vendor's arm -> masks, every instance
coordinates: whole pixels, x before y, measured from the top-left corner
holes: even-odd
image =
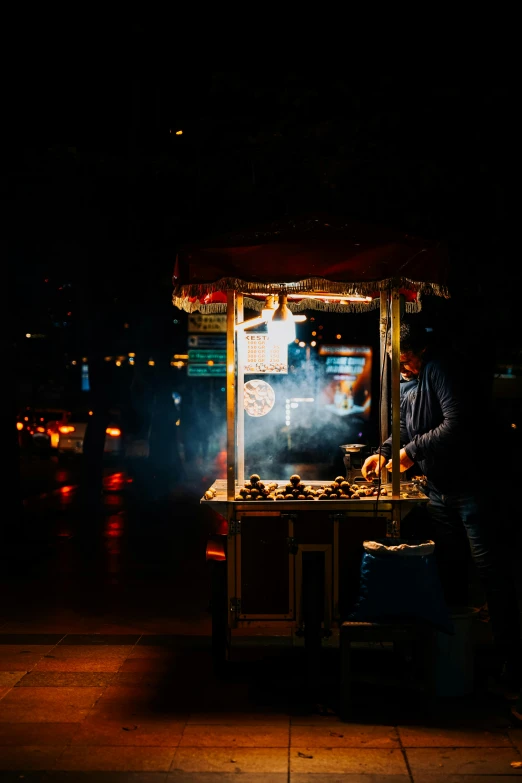
[[[429,380],[431,387],[435,393],[440,409],[441,424],[423,433],[414,436],[411,441],[404,445],[404,450],[412,463],[427,459],[434,458],[440,459],[452,454],[460,442],[465,426],[467,412],[466,403],[457,376],[447,367],[440,362],[434,362],[433,366],[429,368]]]
[[[392,440],[391,436],[383,442],[378,452],[368,457],[361,469],[362,474],[364,478],[368,478],[368,474],[373,473],[378,476],[385,465],[391,471]],[[400,440],[401,444],[405,443],[408,439],[406,426],[405,413],[406,396],[401,393],[400,418]],[[414,464],[404,450],[405,449],[401,449],[401,472],[403,472]]]

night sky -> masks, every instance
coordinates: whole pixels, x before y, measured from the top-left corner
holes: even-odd
[[[8,170],[9,260],[16,288],[15,347],[28,328],[44,330],[71,315],[67,349],[87,345],[100,324],[142,320],[142,342],[164,339],[166,346],[177,338],[172,330],[171,279],[176,251],[180,244],[291,215],[320,213],[347,216],[385,224],[448,243],[451,263],[452,321],[465,329],[465,338],[485,343],[497,362],[520,364],[520,341],[515,326],[517,281],[520,277],[512,235],[516,181],[514,173],[516,94],[510,78],[501,70],[465,71],[440,79],[413,70],[402,79],[385,75],[363,81],[350,74],[292,70],[207,70],[194,74],[181,70],[162,80],[101,77],[69,71],[59,76],[36,72],[29,83],[12,87],[18,101],[9,121],[12,140]],[[72,297],[56,293],[69,284]]]

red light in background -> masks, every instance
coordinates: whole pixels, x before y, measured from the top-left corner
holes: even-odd
[[[221,542],[213,541],[208,541],[206,549],[206,560],[222,561],[226,560],[226,556],[223,544]]]
[[[115,491],[122,490],[123,486],[125,482],[125,476],[123,472],[118,472],[104,477],[103,484],[105,489],[111,491]]]
[[[122,518],[118,515],[112,515],[107,521],[105,533],[106,537],[116,538],[121,537],[123,534],[124,523]]]
[[[223,479],[226,478],[227,472],[227,450],[221,450],[217,455],[215,459],[215,468],[217,472],[217,478]]]

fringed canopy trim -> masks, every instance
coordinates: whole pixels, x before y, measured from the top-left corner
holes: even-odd
[[[174,287],[173,304],[186,312],[225,313],[227,306],[223,296],[229,289],[245,295],[244,302],[245,308],[260,311],[264,304],[264,298],[270,294],[277,294],[284,291],[291,295],[315,296],[318,298],[304,298],[297,301],[289,298],[288,305],[291,311],[299,312],[309,309],[330,312],[367,312],[379,306],[379,292],[399,288],[406,296],[406,311],[413,313],[421,311],[420,295],[424,293],[449,298],[449,293],[446,287],[435,283],[413,281],[407,278],[389,279],[376,282],[351,283],[330,281],[323,278],[309,278],[297,282],[269,284],[242,280],[235,278],[222,278],[212,283],[181,285]],[[356,295],[373,297],[370,302],[342,301],[342,298]],[[339,299],[331,300],[321,298],[322,295],[338,295]]]

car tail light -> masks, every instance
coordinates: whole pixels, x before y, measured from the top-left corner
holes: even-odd
[[[121,430],[118,428],[114,427],[110,427],[106,429],[106,434],[112,437],[120,437],[121,435]]]
[[[59,432],[62,434],[69,434],[75,431],[74,427],[70,425],[64,425],[59,427]]]
[[[22,430],[24,426],[22,422],[17,422],[16,425],[17,430],[20,431]]]

